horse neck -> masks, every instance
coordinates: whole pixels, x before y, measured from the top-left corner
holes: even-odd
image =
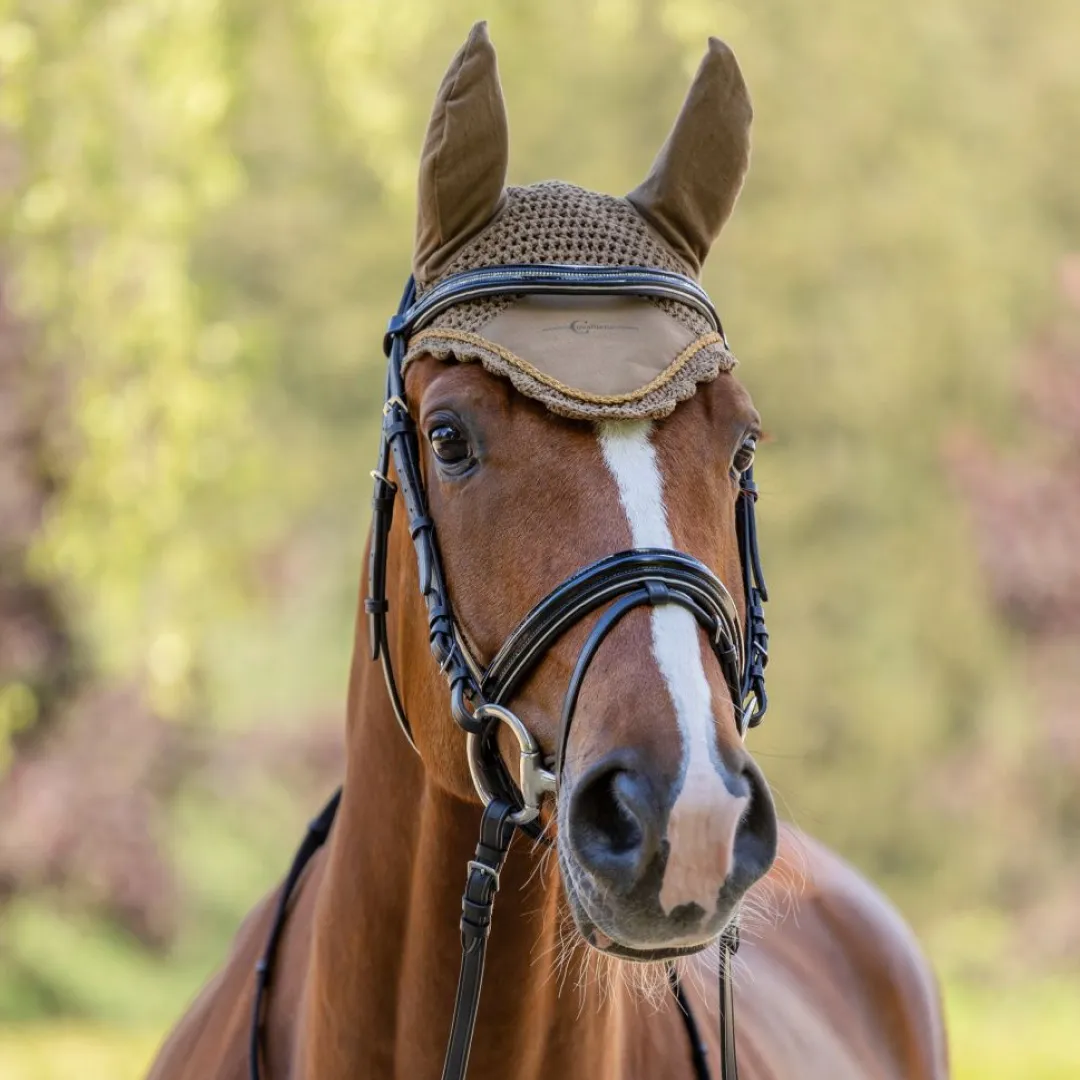
[[[458,926],[467,861],[473,856],[479,831],[480,805],[454,797],[433,780],[398,730],[380,672],[367,655],[366,632],[359,627],[350,688],[347,773],[341,805],[333,831],[316,915],[302,1039],[304,1076],[324,1080],[352,1080],[357,1076],[439,1078],[449,1033],[461,953]],[[568,917],[563,908],[556,860],[517,836],[502,873],[469,1072],[470,1079],[538,1080],[555,1070],[601,1078],[618,1074],[618,1059],[633,1026],[624,1020],[625,1005],[616,994],[602,1001],[595,982],[582,978],[583,958],[580,950],[560,967],[560,926]],[[446,689],[433,681],[429,693],[409,693],[411,718],[416,728],[445,723]],[[394,661],[401,681],[435,668],[426,650],[426,627],[419,635],[398,634],[397,641],[414,639],[424,650],[397,652]],[[424,701],[441,716],[423,716]]]

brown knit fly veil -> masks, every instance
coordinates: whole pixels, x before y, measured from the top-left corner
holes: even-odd
[[[748,164],[751,111],[747,91],[732,52],[713,38],[681,112],[647,179],[625,199],[602,195],[557,180],[506,189],[507,125],[495,55],[484,23],[478,23],[451,64],[437,96],[422,155],[414,270],[419,296],[453,274],[492,266],[547,263],[647,267],[697,277],[701,264],[734,205]],[[560,415],[590,420],[662,417],[695,392],[697,385],[736,365],[723,339],[701,313],[683,303],[659,298],[507,295],[467,301],[449,308],[410,339],[405,364],[422,355],[479,363]]]

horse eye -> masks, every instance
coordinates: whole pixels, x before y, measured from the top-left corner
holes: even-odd
[[[441,463],[448,465],[459,464],[471,458],[471,448],[467,439],[460,429],[450,423],[442,422],[430,430],[428,437],[435,454]]]
[[[735,473],[740,475],[744,473],[753,465],[756,451],[756,441],[755,437],[749,437],[743,443],[735,454],[732,463],[732,467]]]

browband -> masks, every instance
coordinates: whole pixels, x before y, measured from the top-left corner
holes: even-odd
[[[394,337],[408,338],[423,328],[446,309],[457,304],[490,296],[519,294],[580,295],[623,295],[674,300],[690,306],[703,315],[723,338],[723,329],[717,312],[706,292],[696,281],[682,274],[644,267],[624,266],[597,266],[570,264],[532,264],[490,267],[454,274],[443,280],[390,319],[384,347],[388,356]]]

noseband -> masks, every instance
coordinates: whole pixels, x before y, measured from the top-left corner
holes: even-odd
[[[590,665],[606,637],[625,615],[639,606],[679,605],[691,613],[706,635],[728,682],[740,736],[760,722],[768,706],[763,676],[769,653],[763,606],[767,596],[758,550],[754,508],[757,495],[752,466],[741,474],[736,519],[747,618],[744,630],[732,595],[712,570],[687,553],[655,547],[614,553],[583,568],[546,595],[520,622],[485,668],[474,658],[454,617],[422,478],[417,430],[405,398],[403,364],[408,338],[452,305],[488,296],[554,294],[656,297],[677,300],[705,315],[719,334],[724,335],[715,308],[699,284],[682,275],[640,267],[525,265],[492,267],[451,276],[418,299],[411,278],[383,342],[389,360],[378,465],[375,469],[367,612],[371,657],[381,661],[391,705],[406,739],[416,747],[400,695],[388,645],[386,592],[388,545],[396,496],[400,493],[417,559],[420,590],[427,610],[431,651],[450,688],[450,714],[467,735],[468,762],[474,785],[484,805],[476,857],[469,863],[461,923],[463,958],[442,1080],[464,1080],[479,1000],[494,898],[512,835],[517,828],[537,839],[542,797],[557,790],[578,695]],[[565,631],[604,608],[581,650],[566,690],[554,754],[546,758],[537,741],[507,704]],[[311,824],[279,897],[277,914],[265,952],[258,965],[250,1051],[250,1077],[258,1080],[264,999],[291,892],[304,866],[328,835],[341,791]],[[721,938],[720,986],[721,1080],[736,1080],[731,955],[739,944],[734,922]],[[687,1028],[697,1080],[710,1080],[704,1048],[680,983],[672,970],[671,985]],[[496,746],[499,725],[508,726],[520,745],[518,779],[512,778]],[[392,458],[397,483],[388,478]]]

